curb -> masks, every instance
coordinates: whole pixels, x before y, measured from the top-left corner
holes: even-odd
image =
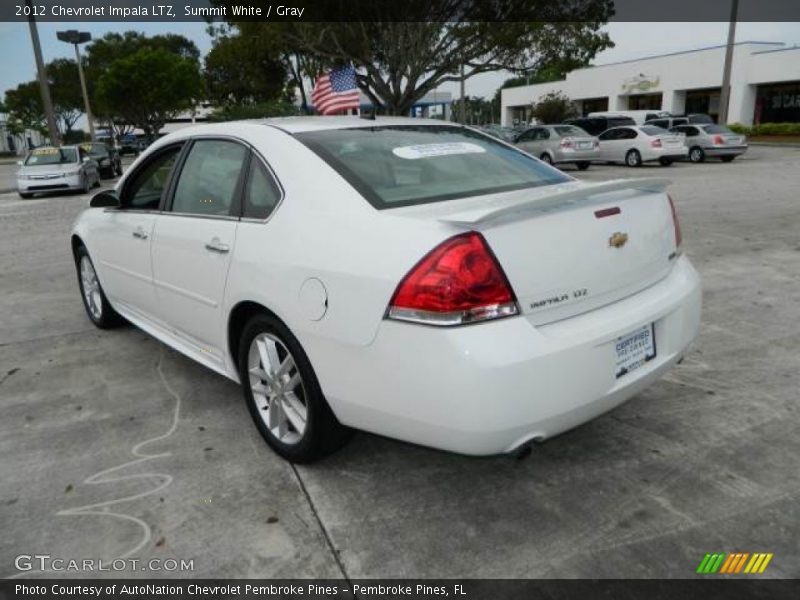
[[[800,148],[800,143],[788,142],[772,142],[752,141],[748,140],[749,145],[754,146],[766,147],[787,148]]]

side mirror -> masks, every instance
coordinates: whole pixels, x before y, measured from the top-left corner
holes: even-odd
[[[115,191],[111,190],[106,190],[98,193],[91,198],[89,206],[93,208],[112,208],[119,207],[120,204],[119,199]]]

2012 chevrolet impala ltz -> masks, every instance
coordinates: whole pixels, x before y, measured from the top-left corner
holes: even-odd
[[[311,461],[339,448],[351,427],[459,453],[481,455],[511,452],[564,431],[609,410],[648,386],[680,359],[699,329],[701,297],[699,277],[681,249],[681,231],[665,179],[637,179],[588,184],[574,179],[510,145],[468,128],[420,119],[312,117],[202,125],[182,130],[156,141],[128,170],[113,192],[98,193],[73,227],[72,242],[82,298],[90,320],[103,329],[126,319],[196,361],[240,383],[257,428],[275,452],[292,461]]]

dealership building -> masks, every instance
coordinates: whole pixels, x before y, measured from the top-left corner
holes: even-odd
[[[503,126],[530,122],[532,103],[549,92],[561,92],[575,102],[580,113],[584,115],[596,111],[635,110],[663,110],[674,114],[707,113],[716,119],[719,111],[720,92],[726,47],[724,45],[683,52],[678,52],[580,69],[570,72],[564,80],[503,89],[501,119]],[[750,125],[771,122],[800,122],[800,46],[771,42],[748,42],[734,44],[728,122]]]

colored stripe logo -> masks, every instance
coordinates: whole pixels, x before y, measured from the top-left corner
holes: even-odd
[[[696,570],[697,574],[759,574],[764,572],[767,566],[773,557],[773,553],[707,553]]]

